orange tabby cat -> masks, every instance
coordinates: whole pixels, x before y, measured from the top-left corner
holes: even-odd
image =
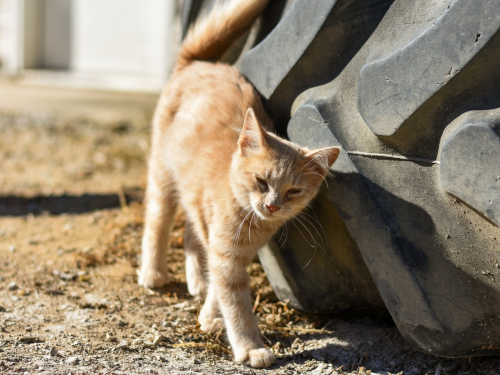
[[[184,208],[189,223],[186,232],[186,265],[189,291],[206,299],[199,316],[201,329],[210,332],[225,326],[237,362],[246,363],[253,367],[262,368],[270,366],[276,358],[263,345],[256,318],[253,313],[246,268],[258,251],[285,222],[299,213],[317,193],[322,181],[341,150],[335,147],[312,151],[298,146],[271,133],[272,123],[265,111],[258,94],[237,70],[228,65],[199,61],[217,59],[241,33],[250,26],[267,4],[268,0],[234,0],[217,5],[203,21],[190,30],[181,48],[174,74],[161,97],[153,120],[152,150],[149,163],[148,184],[146,195],[146,221],[142,247],[142,265],[138,283],[150,289],[169,283],[166,255],[169,233],[178,203]]]

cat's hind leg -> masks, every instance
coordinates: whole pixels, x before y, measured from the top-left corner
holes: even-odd
[[[205,332],[210,333],[214,333],[218,331],[224,327],[223,319],[219,307],[217,299],[215,289],[210,284],[207,289],[207,296],[199,315],[198,320],[200,324],[200,329]]]
[[[148,175],[148,184],[146,192],[146,204],[145,225],[142,243],[142,256],[141,269],[139,275],[139,284],[148,288],[157,288],[169,283],[170,277],[167,268],[166,252],[169,242],[169,233],[172,226],[177,206],[176,193],[172,173],[164,168],[160,163],[155,162],[154,158],[150,161]]]
[[[191,223],[187,220],[186,224],[184,238],[184,244],[186,268],[186,274],[188,290],[191,295],[205,299],[207,295],[207,281],[206,258],[203,247],[195,233]]]

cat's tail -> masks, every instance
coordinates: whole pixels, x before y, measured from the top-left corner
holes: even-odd
[[[178,57],[175,69],[177,71],[182,69],[194,60],[217,60],[241,34],[245,30],[250,28],[254,20],[265,8],[270,0],[227,0],[217,2],[213,9],[203,18],[194,24],[188,32],[182,44]]]

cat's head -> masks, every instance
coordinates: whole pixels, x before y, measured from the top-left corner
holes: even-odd
[[[265,131],[256,118],[254,111],[250,108],[247,112],[238,142],[238,148],[233,157],[231,178],[233,191],[238,201],[243,207],[254,210],[260,219],[268,221],[283,221],[291,218],[305,208],[316,195],[322,182],[328,173],[329,169],[340,153],[340,147],[330,147],[312,151],[285,140]]]

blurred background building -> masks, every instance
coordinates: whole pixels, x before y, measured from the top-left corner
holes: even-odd
[[[178,40],[178,28],[174,25],[180,2],[173,0],[0,0],[0,71],[3,76],[18,78],[19,82],[29,84],[68,87],[133,91],[159,91],[167,80],[171,70]]]

